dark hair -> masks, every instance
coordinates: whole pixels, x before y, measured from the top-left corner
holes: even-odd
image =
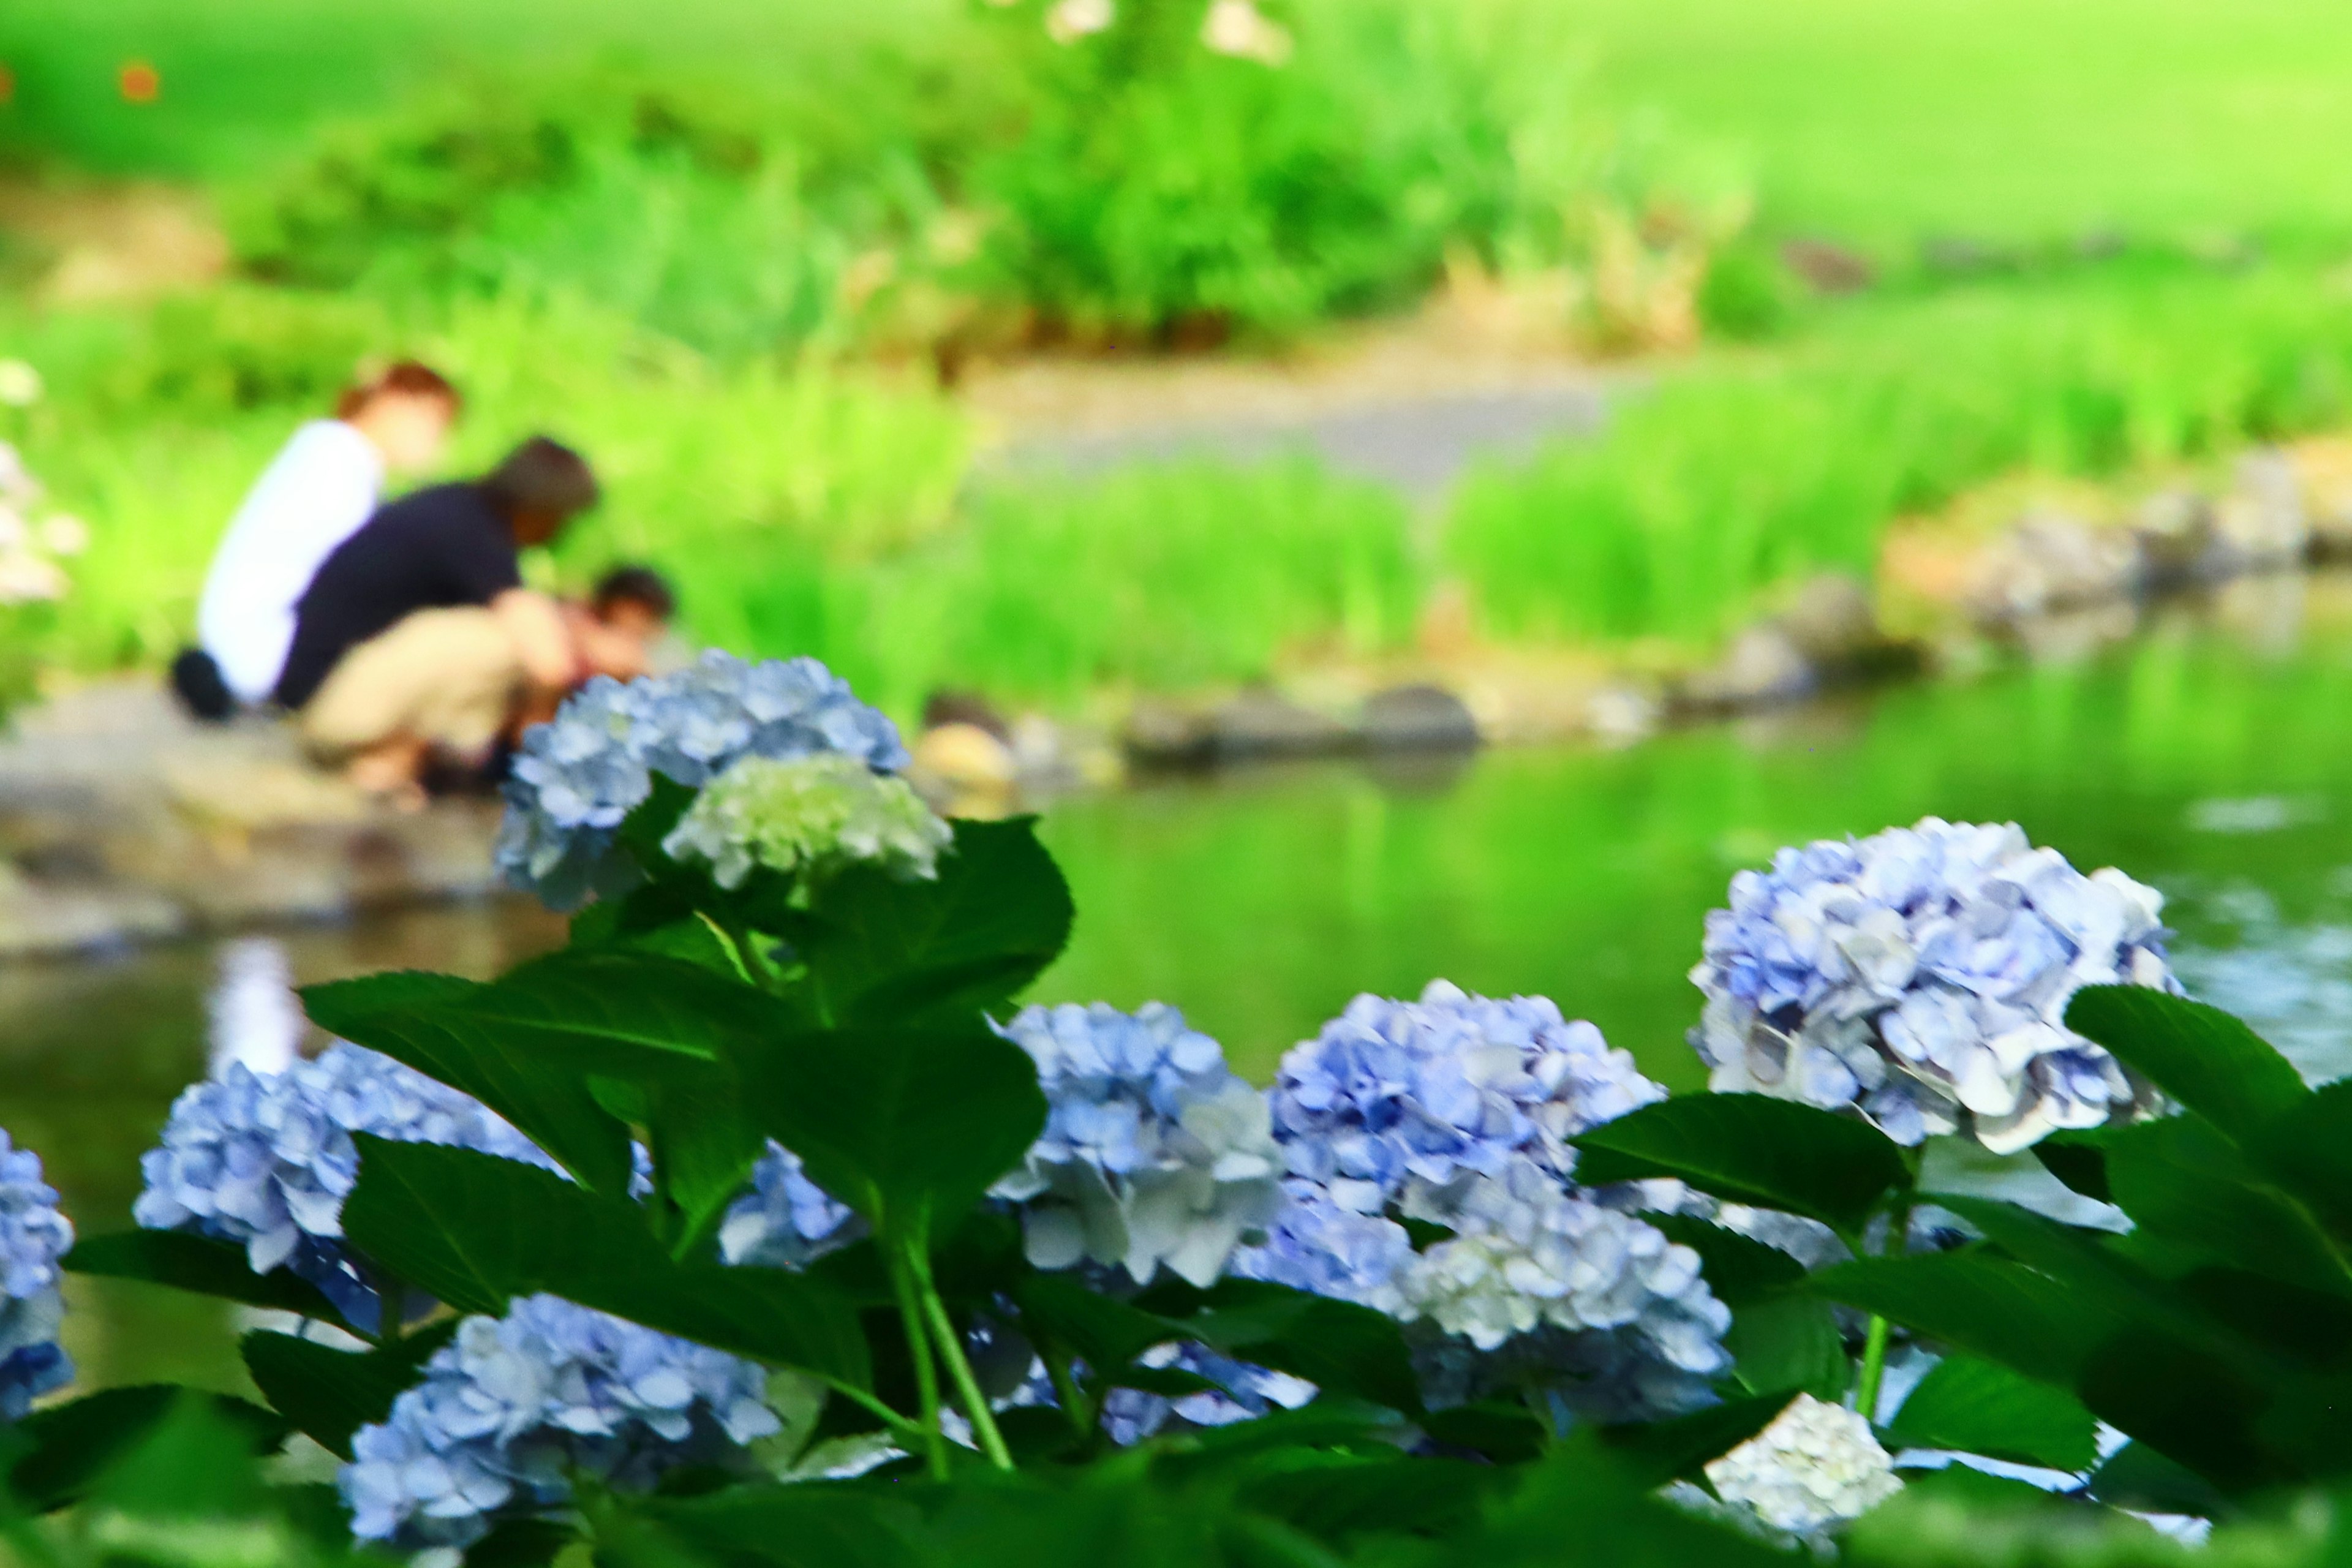
[[[676,615],[676,595],[667,580],[657,571],[643,565],[628,564],[610,569],[596,582],[590,597],[590,609],[601,620],[614,605],[630,604],[643,607],[657,620],[667,622]]]
[[[387,395],[437,397],[447,405],[453,416],[463,410],[463,398],[454,384],[440,374],[417,361],[398,361],[375,374],[345,389],[340,396],[335,408],[335,418],[347,420],[360,414],[375,398]]]
[[[516,447],[479,484],[494,508],[512,523],[525,514],[559,523],[594,506],[599,497],[598,487],[587,463],[579,454],[545,436],[532,436]]]

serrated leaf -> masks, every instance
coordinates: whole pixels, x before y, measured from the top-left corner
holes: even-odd
[[[2113,1203],[2106,1173],[2104,1143],[2074,1133],[2059,1133],[2044,1139],[2032,1149],[2036,1160],[2069,1190],[2099,1202]]]
[[[2343,1231],[2352,1231],[2352,1079],[2340,1079],[2319,1088],[2273,1123],[2257,1143],[2245,1152],[2273,1171]]]
[[[1097,1369],[1120,1369],[1148,1349],[1180,1336],[1183,1330],[1171,1320],[1092,1289],[1067,1274],[1032,1271],[1018,1279],[1013,1292],[1025,1328],[1034,1336],[1055,1342]]]
[[[1890,1441],[1900,1446],[1963,1451],[1998,1459],[2073,1472],[2088,1469],[2097,1459],[2096,1419],[2068,1389],[2027,1377],[2006,1367],[1977,1358],[1955,1354],[1943,1360],[1913,1389],[1885,1429]]]
[[[2100,1045],[2185,1108],[2203,1117],[2241,1145],[2254,1147],[2271,1124],[2303,1103],[2311,1094],[2292,1065],[2243,1022],[2221,1010],[2145,987],[2113,985],[2086,987],[2075,994],[2065,1012],[2066,1026]]]
[[[1751,1301],[1738,1308],[1723,1343],[1734,1359],[1734,1373],[1743,1387],[1759,1394],[1801,1389],[1827,1400],[1840,1396],[1850,1380],[1851,1364],[1829,1302],[1809,1295],[1789,1294]]]
[[[935,879],[908,880],[877,866],[852,866],[828,879],[816,893],[814,909],[788,931],[831,1018],[844,1023],[961,1019],[1009,1001],[1048,966],[1065,946],[1075,912],[1066,882],[1034,834],[1034,818],[1020,817],[996,822],[956,821],[952,848],[940,858]]]
[[[177,1231],[136,1230],[82,1239],[59,1262],[67,1271],[99,1277],[140,1280],[248,1305],[288,1311],[320,1321],[340,1322],[341,1317],[326,1297],[313,1286],[283,1268],[259,1276],[249,1268],[245,1248],[234,1243]]]
[[[2144,1443],[2126,1443],[2102,1464],[2090,1479],[2092,1496],[2110,1507],[2206,1518],[2222,1518],[2232,1512],[2228,1500],[2212,1483]]]
[[[300,993],[308,1016],[329,1031],[384,1054],[479,1100],[513,1125],[593,1191],[625,1193],[633,1172],[628,1131],[596,1101],[584,1075],[570,1065],[550,1063],[516,1048],[494,1028],[447,1006],[453,999],[468,998],[481,986],[446,976],[394,974],[305,987]]]
[[[2078,1295],[2042,1273],[1975,1251],[1885,1258],[1863,1258],[1821,1271],[1809,1279],[1806,1289],[1832,1300],[1880,1314],[1947,1343],[2049,1381],[2065,1384],[2095,1349],[2108,1321],[2084,1312]]]
[[[1791,1101],[1755,1094],[1707,1093],[1682,1096],[1654,1103],[1577,1134],[1577,1180],[1587,1186],[1670,1176],[1726,1200],[1805,1215],[1849,1234],[1859,1230],[1888,1192],[1909,1183],[1909,1170],[1898,1147],[1868,1124]]]
[[[1474,1518],[1486,1494],[1504,1479],[1495,1467],[1438,1458],[1374,1458],[1286,1455],[1258,1476],[1240,1481],[1234,1495],[1237,1507],[1277,1521],[1328,1545],[1341,1545],[1351,1538],[1373,1532],[1434,1534],[1457,1529]]]
[[[1046,1108],[1034,1062],[1021,1047],[984,1028],[860,1028],[809,1034],[737,1061],[755,1125],[800,1156],[812,1181],[863,1215],[880,1232],[916,1240],[942,1232],[1021,1161],[1045,1125]]]
[[[360,1137],[362,1163],[358,1183],[345,1203],[342,1224],[352,1245],[399,1277],[464,1311],[501,1313],[511,1298],[542,1291],[715,1348],[802,1369],[850,1387],[865,1387],[872,1376],[866,1340],[855,1308],[818,1279],[777,1269],[676,1262],[652,1237],[636,1205],[589,1193],[544,1170],[464,1150]]]
[[[1703,1273],[1714,1296],[1732,1309],[1770,1296],[1800,1281],[1805,1274],[1804,1266],[1790,1254],[1748,1237],[1691,1215],[1651,1212],[1641,1217],[1674,1242],[1692,1248],[1700,1257]]]
[[[352,1458],[351,1438],[360,1426],[384,1422],[397,1395],[418,1382],[425,1361],[455,1335],[457,1321],[449,1320],[419,1331],[390,1346],[365,1352],[351,1352],[272,1331],[253,1331],[240,1340],[240,1353],[257,1388],[293,1426],[346,1460]]]
[[[1301,1377],[1328,1392],[1366,1400],[1412,1415],[1421,1411],[1419,1386],[1407,1348],[1394,1321],[1373,1309],[1263,1281],[1226,1279],[1200,1296],[1200,1310],[1175,1320],[1186,1335],[1238,1358]]]
[[[2305,1288],[2352,1297],[2352,1276],[2335,1243],[2307,1209],[2263,1177],[2230,1141],[2200,1118],[2166,1118],[2130,1127],[2107,1141],[2105,1168],[2114,1200],[2153,1239],[2201,1252],[2218,1261]]]

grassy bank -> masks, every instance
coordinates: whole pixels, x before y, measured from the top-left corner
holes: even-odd
[[[1484,472],[1463,487],[1446,537],[1446,562],[1473,590],[1488,631],[1498,637],[1607,642],[1654,637],[1696,642],[1719,635],[1769,587],[1823,567],[1869,572],[1882,531],[1896,515],[1939,507],[1963,489],[2017,469],[2095,478],[2137,466],[2209,457],[2240,445],[2325,427],[2352,415],[2352,300],[2312,268],[2285,265],[2239,271],[2114,268],[2043,284],[1994,283],[1906,300],[1860,303],[1825,317],[1814,335],[1770,354],[1725,356],[1668,373],[1596,442],[1561,443],[1526,467]]]

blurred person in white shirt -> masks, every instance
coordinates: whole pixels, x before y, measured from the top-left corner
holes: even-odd
[[[267,701],[280,678],[295,629],[297,605],[321,563],[375,511],[389,476],[425,471],[434,465],[462,405],[459,394],[444,376],[419,363],[402,362],[345,392],[332,419],[313,420],[299,429],[260,477],[232,519],[208,570],[197,614],[200,654],[184,654],[173,675],[184,700],[202,717],[225,718],[235,703],[253,705]]]

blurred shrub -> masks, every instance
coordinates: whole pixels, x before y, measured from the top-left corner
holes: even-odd
[[[1788,327],[1801,301],[1799,285],[1774,248],[1752,234],[1738,236],[1707,257],[1695,300],[1699,322],[1707,334],[1742,342],[1770,337]]]
[[[233,235],[244,268],[260,279],[410,297],[583,294],[698,350],[729,356],[890,334],[908,285],[953,236],[919,122],[880,122],[859,139],[778,104],[608,73],[536,88],[486,79],[427,98],[383,119],[344,129],[289,173],[243,193],[232,205]]]
[[[703,352],[734,357],[780,349],[914,348],[954,353],[1029,334],[1113,344],[1213,342],[1234,331],[1287,335],[1328,318],[1411,303],[1437,275],[1449,250],[1502,268],[1576,260],[1614,278],[1588,208],[1633,214],[1647,244],[1660,233],[1654,154],[1631,160],[1583,116],[1554,19],[1526,0],[1433,6],[1410,0],[1124,0],[1092,32],[1071,31],[1087,0],[969,0],[963,11],[859,42],[869,23],[849,16],[825,47],[786,59],[758,89],[697,79],[677,66],[541,78],[478,75],[342,129],[229,204],[237,254],[249,275],[270,281],[410,298],[576,290]],[[1683,314],[1711,234],[1667,224]]]
[[[1449,8],[1385,0],[1274,0],[1232,13],[1256,18],[1265,44],[1256,56],[1213,48],[1204,37],[1208,0],[1127,0],[1102,31],[1055,43],[1048,21],[1066,8],[1029,0],[1003,10],[999,26],[1015,37],[1033,90],[1024,133],[975,160],[971,181],[993,218],[982,257],[985,283],[1036,310],[1053,326],[1082,338],[1132,342],[1214,335],[1232,328],[1291,331],[1326,315],[1356,312],[1412,298],[1435,275],[1450,238],[1492,243],[1517,196],[1509,114]]]

